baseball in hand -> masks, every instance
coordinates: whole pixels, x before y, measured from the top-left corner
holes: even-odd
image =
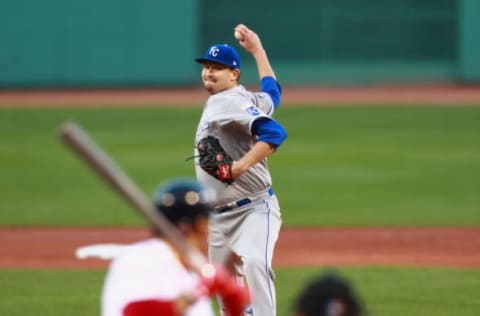
[[[244,38],[243,37],[241,33],[239,31],[235,30],[234,35],[235,38],[240,41]]]

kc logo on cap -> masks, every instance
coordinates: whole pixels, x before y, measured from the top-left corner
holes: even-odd
[[[197,62],[202,63],[209,62],[213,62],[221,64],[233,69],[240,69],[240,59],[239,55],[235,49],[231,46],[226,44],[218,44],[209,47],[206,52],[204,57],[195,59]]]
[[[216,57],[218,55],[219,51],[220,51],[218,47],[214,46],[212,47],[211,47],[209,51],[209,55],[214,56],[212,57]]]

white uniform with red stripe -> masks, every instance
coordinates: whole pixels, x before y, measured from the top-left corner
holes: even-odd
[[[172,301],[181,295],[195,291],[198,284],[198,276],[193,272],[188,270],[183,266],[170,246],[162,240],[157,238],[153,238],[138,242],[129,246],[127,251],[114,258],[110,265],[103,288],[101,306],[101,316],[122,316],[124,308],[130,303],[146,300]],[[209,298],[201,298],[186,311],[185,316],[213,316],[214,314]]]

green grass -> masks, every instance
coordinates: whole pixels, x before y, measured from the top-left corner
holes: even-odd
[[[366,267],[351,267],[336,269],[339,273],[349,280],[368,310],[370,316],[413,316],[434,315],[439,316],[456,315],[469,316],[477,315],[480,304],[480,297],[476,294],[480,289],[480,270],[449,269],[445,268],[430,268]],[[324,273],[325,269],[305,268],[297,268],[295,269],[278,269],[277,274],[279,308],[279,316],[294,315],[289,313],[300,290],[307,283]]]
[[[337,268],[338,272],[350,281],[370,312],[369,316],[422,316],[426,315],[445,316],[455,315],[470,316],[478,315],[480,304],[480,270],[439,268],[428,269],[424,268],[370,267]],[[2,300],[0,307],[0,315],[9,316],[37,315],[42,316],[82,316],[99,314],[101,288],[105,271],[67,270],[0,270],[0,296]],[[309,281],[325,272],[325,269],[315,268],[276,268],[279,316],[292,316],[292,306],[300,290]]]
[[[71,316],[83,316],[100,315],[100,296],[104,273],[103,271],[79,271],[57,270],[11,270],[5,269],[0,271],[0,296],[2,299],[2,304],[0,304],[0,315],[7,316],[22,316],[27,315],[50,316],[70,315]]]
[[[280,109],[276,115],[290,133],[287,141],[269,161],[273,176],[275,190],[281,202],[284,224],[289,226],[370,225],[480,225],[480,107],[362,107],[320,108],[291,106]],[[62,122],[71,118],[83,125],[97,141],[140,186],[150,196],[158,184],[167,178],[194,175],[192,162],[185,161],[193,152],[193,136],[201,112],[200,108],[132,108],[124,109],[1,109],[0,117],[0,225],[143,225],[143,220],[107,187],[58,140],[57,133]]]
[[[150,196],[157,185],[166,178],[193,175],[191,162],[185,162],[185,158],[193,154],[193,136],[199,111],[185,110],[112,109],[96,110],[0,110],[0,165],[1,171],[0,188],[6,198],[0,202],[0,224],[9,225],[126,225],[143,223],[135,213],[93,173],[66,147],[60,141],[58,137],[59,127],[67,120],[74,120],[84,126],[93,137],[134,180]]]
[[[463,225],[480,224],[480,108],[437,107],[429,108],[367,108],[285,109],[279,114],[290,133],[288,143],[279,152],[279,157],[272,159],[272,166],[275,170],[275,184],[287,183],[291,185],[281,187],[280,197],[284,211],[285,222],[294,225],[302,225],[306,223],[328,225],[416,225]]]

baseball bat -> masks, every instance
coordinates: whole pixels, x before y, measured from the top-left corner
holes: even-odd
[[[195,270],[203,274],[209,273],[206,269],[208,260],[199,250],[188,243],[178,229],[174,226],[160,213],[156,209],[152,201],[145,196],[145,195],[134,182],[95,142],[81,126],[74,122],[65,122],[60,130],[60,136],[64,143],[70,147],[80,157],[112,188],[125,199],[151,223],[164,234],[164,235]]]

